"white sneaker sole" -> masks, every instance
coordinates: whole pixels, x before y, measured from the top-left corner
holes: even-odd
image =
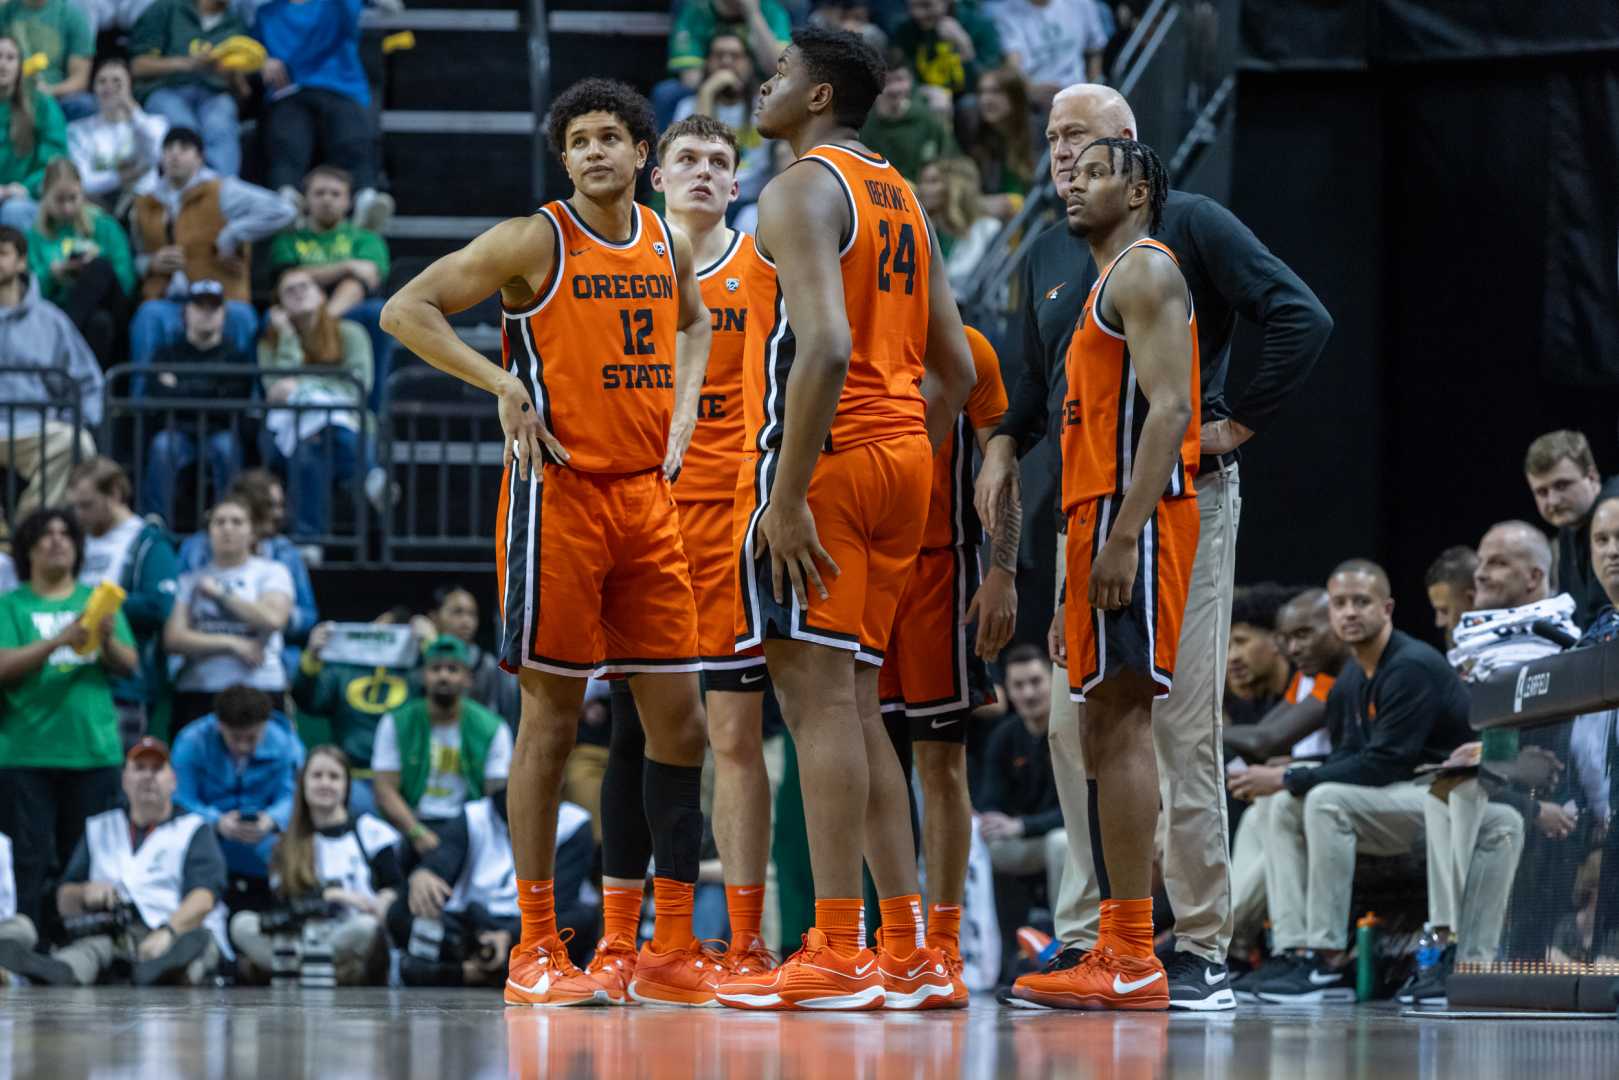
[[[913,1010],[921,1008],[929,1001],[936,998],[950,998],[955,993],[952,986],[929,985],[909,994],[899,994],[886,990],[883,1009],[896,1011]]]
[[[1355,1000],[1355,991],[1348,988],[1330,988],[1298,994],[1281,994],[1261,992],[1256,996],[1263,1002],[1274,1004],[1352,1004]]]
[[[1222,989],[1201,998],[1191,999],[1176,999],[1172,995],[1168,1004],[1172,1010],[1194,1011],[1199,1012],[1227,1011],[1236,1009],[1236,997],[1231,989]]]
[[[776,994],[728,994],[716,993],[716,1000],[721,1004],[741,1008],[765,1009],[774,1008],[793,1008],[790,1004],[785,1002]]]
[[[884,986],[877,984],[852,994],[804,1000],[794,1003],[798,1009],[839,1010],[856,1009],[876,1003],[883,1003],[887,994]]]

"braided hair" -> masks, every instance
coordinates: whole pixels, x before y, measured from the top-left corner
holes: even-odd
[[[1137,168],[1149,186],[1149,234],[1160,230],[1168,192],[1167,172],[1155,151],[1143,142],[1127,138],[1105,137],[1093,140],[1080,151],[1081,156],[1092,147],[1101,146],[1109,149],[1110,162],[1128,183],[1137,177]]]

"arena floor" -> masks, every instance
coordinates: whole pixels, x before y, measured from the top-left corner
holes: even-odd
[[[1614,1020],[1406,1019],[1389,1007],[1246,1007],[1220,1016],[1042,1013],[1005,1010],[986,998],[965,1011],[919,1015],[776,1015],[658,1009],[505,1010],[489,992],[356,990],[308,992],[102,989],[94,990],[0,990],[0,1080],[204,1077],[389,1077],[413,1080],[480,1080],[504,1076],[591,1080],[747,1078],[751,1080],[922,1080],[929,1077],[1248,1078],[1483,1080],[1494,1077],[1578,1079],[1619,1077],[1619,1023]]]

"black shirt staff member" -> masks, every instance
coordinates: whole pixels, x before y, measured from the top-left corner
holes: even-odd
[[[1154,708],[1158,758],[1179,763],[1164,771],[1163,805],[1168,818],[1165,878],[1176,920],[1177,960],[1169,966],[1172,1008],[1234,1008],[1223,970],[1231,933],[1229,862],[1219,730],[1239,504],[1236,449],[1267,422],[1308,375],[1331,331],[1332,320],[1313,292],[1230,212],[1207,197],[1171,190],[1157,238],[1177,253],[1197,314],[1203,397],[1202,460],[1197,478],[1201,531],[1183,629],[1174,693]],[[1014,390],[1010,408],[989,444],[974,496],[979,513],[992,532],[1017,469],[1017,457],[1043,441],[1050,466],[1032,472],[1022,505],[1035,526],[1056,521],[1059,415],[1067,390],[1062,358],[1096,273],[1085,243],[1056,226],[1031,242],[1024,265],[1021,349],[1026,371]],[[1110,88],[1086,84],[1066,88],[1055,99],[1047,129],[1052,175],[1059,198],[1066,198],[1068,175],[1081,148],[1097,137],[1136,137],[1136,123],[1127,102]],[[1065,694],[1052,704],[1051,741],[1064,816],[1071,838],[1090,835],[1076,712]],[[1064,948],[1089,948],[1095,943],[1099,897],[1094,869],[1081,840],[1066,872],[1054,915]],[[1223,395],[1232,334],[1239,314],[1262,326],[1264,342],[1260,365],[1233,409]]]

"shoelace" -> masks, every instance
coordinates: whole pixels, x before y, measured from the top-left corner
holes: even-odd
[[[609,944],[610,939],[605,936],[598,941],[595,952],[586,970],[587,975],[605,970],[609,965],[618,966],[623,963],[622,957],[616,954],[617,950],[612,949]],[[634,952],[633,944],[629,951]]]

